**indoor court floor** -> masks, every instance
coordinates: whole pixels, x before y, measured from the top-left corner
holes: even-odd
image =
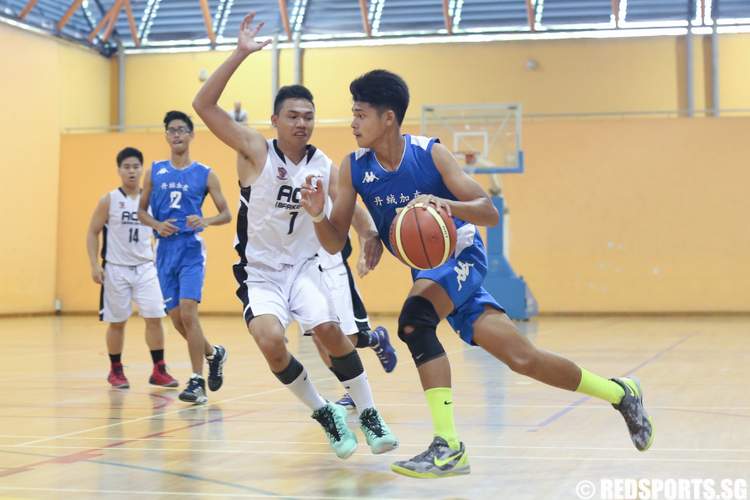
[[[439,334],[451,358],[458,432],[468,446],[472,475],[438,480],[417,480],[395,475],[388,467],[393,460],[410,457],[424,450],[433,436],[428,411],[412,361],[395,335],[395,318],[373,318],[389,328],[401,359],[394,373],[385,375],[373,352],[361,352],[379,408],[401,441],[400,448],[386,455],[371,455],[359,430],[360,449],[346,462],[336,458],[309,412],[272,376],[238,316],[204,316],[203,325],[208,337],[230,350],[223,389],[209,395],[209,405],[192,407],[176,399],[189,373],[186,348],[180,336],[167,326],[167,363],[181,386],[178,390],[149,387],[150,362],[140,318],[130,320],[123,358],[131,389],[111,391],[106,380],[108,364],[103,335],[106,327],[91,316],[38,317],[0,319],[4,342],[0,379],[4,396],[0,411],[0,498],[261,498],[338,499],[351,498],[512,499],[576,499],[578,483],[611,478],[669,478],[750,479],[750,399],[746,383],[750,378],[748,343],[750,316],[543,317],[520,326],[541,347],[565,355],[592,371],[607,376],[634,374],[642,381],[646,405],[655,421],[656,439],[651,450],[641,454],[632,446],[622,417],[608,405],[580,395],[550,388],[515,374],[476,347],[466,346],[443,324]],[[342,388],[319,360],[311,340],[299,336],[295,325],[288,332],[290,350],[305,364],[324,397],[338,399]]]

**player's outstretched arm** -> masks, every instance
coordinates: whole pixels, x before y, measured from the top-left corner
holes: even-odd
[[[330,219],[325,215],[325,201],[328,195],[325,191],[322,181],[314,176],[309,176],[302,188],[302,196],[301,205],[313,218],[316,233],[321,244],[328,253],[335,254],[341,251],[345,245],[352,219],[356,202],[356,194],[351,182],[349,158],[348,157],[343,161],[337,176],[333,168],[331,175],[331,183],[334,187],[334,198]]]
[[[356,203],[356,193],[351,225],[359,237],[361,252],[361,258],[357,265],[360,277],[362,277],[375,267],[381,258],[383,249],[375,223],[368,211]],[[339,178],[338,168],[332,165],[331,170],[329,193],[335,205],[337,193]],[[347,186],[351,187],[350,180]],[[347,155],[346,161],[350,161]]]
[[[92,215],[87,234],[87,251],[90,263],[92,279],[96,284],[103,284],[103,270],[98,260],[99,244],[99,235],[107,221],[110,203],[110,198],[108,193],[98,203]]]
[[[432,149],[432,158],[446,186],[458,201],[446,200],[440,201],[447,204],[452,215],[471,223],[483,226],[495,226],[499,221],[499,215],[486,192],[475,180],[465,173],[448,149],[440,143],[435,143]]]
[[[265,138],[256,130],[237,123],[217,104],[228,82],[242,62],[251,54],[263,49],[272,40],[256,41],[255,37],[262,27],[263,23],[253,26],[253,20],[255,12],[246,15],[241,24],[238,39],[237,47],[204,84],[194,99],[193,104],[194,109],[214,135],[245,158],[245,162],[237,163],[250,168],[253,172],[238,172],[241,182],[248,177],[253,180],[257,173],[265,163],[267,151]]]
[[[220,182],[218,177],[212,170],[208,176],[207,183],[208,191],[216,208],[219,213],[215,216],[202,218],[196,215],[191,215],[187,217],[187,222],[188,226],[193,228],[227,224],[231,221],[231,213],[226,200],[221,190]]]
[[[155,219],[148,211],[152,189],[151,176],[151,169],[147,169],[144,176],[144,183],[139,202],[138,218],[141,223],[155,230],[160,236],[167,237],[176,232],[180,229],[171,223],[176,219],[171,219],[161,222]]]

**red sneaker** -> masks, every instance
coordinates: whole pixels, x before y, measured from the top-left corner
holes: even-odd
[[[111,386],[115,388],[122,389],[129,388],[129,382],[125,375],[124,376],[123,366],[120,362],[115,364],[112,364],[110,372],[107,379]]]
[[[166,370],[166,365],[163,360],[155,364],[152,374],[149,379],[149,384],[165,387],[176,387],[179,385],[178,381],[171,376]]]

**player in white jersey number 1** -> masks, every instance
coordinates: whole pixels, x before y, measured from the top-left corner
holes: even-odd
[[[241,261],[233,268],[239,285],[237,294],[243,304],[243,316],[249,330],[275,376],[313,412],[312,417],[320,423],[338,457],[347,458],[356,450],[357,439],[346,423],[346,409],[323,399],[315,388],[302,364],[286,350],[285,330],[292,319],[298,321],[305,330],[311,329],[331,356],[332,368],[355,402],[359,415],[360,426],[373,453],[383,453],[398,447],[398,441],[376,410],[367,377],[357,352],[340,327],[333,300],[317,263],[316,253],[320,246],[314,231],[312,218],[300,205],[301,187],[309,175],[319,176],[327,190],[331,179],[331,160],[309,143],[313,130],[315,110],[311,93],[305,87],[298,85],[282,88],[275,98],[272,122],[277,131],[277,139],[267,140],[256,130],[235,123],[218,105],[218,100],[231,77],[247,56],[265,47],[269,42],[256,42],[255,37],[262,25],[252,26],[253,13],[242,20],[236,49],[205,83],[193,101],[193,107],[214,134],[237,152],[237,168],[241,192],[235,248]]]
[[[151,230],[138,220],[137,213],[141,192],[140,181],[143,171],[143,155],[138,149],[128,147],[119,152],[116,158],[122,185],[101,198],[92,216],[87,235],[87,249],[91,267],[92,279],[102,286],[100,297],[100,320],[108,322],[106,340],[111,366],[108,380],[114,388],[129,388],[129,382],[124,373],[121,357],[123,347],[125,325],[131,314],[131,302],[135,302],[145,322],[145,335],[154,365],[149,382],[156,386],[175,387],[179,384],[166,370],[164,359],[164,335],[161,320],[165,315],[163,300],[154,263],[154,255],[151,242]],[[102,264],[98,263],[99,233],[103,233]]]

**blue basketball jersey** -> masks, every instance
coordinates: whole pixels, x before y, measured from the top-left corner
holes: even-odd
[[[432,159],[431,150],[437,139],[406,134],[404,154],[399,167],[394,171],[385,170],[375,156],[374,152],[368,149],[361,149],[351,154],[351,175],[353,187],[362,198],[375,223],[381,239],[387,248],[393,253],[390,245],[389,230],[397,208],[405,206],[416,197],[423,194],[429,194],[451,200],[456,200],[455,196],[446,187],[439,172]],[[457,229],[467,224],[463,220],[453,217]]]
[[[174,223],[179,229],[179,233],[190,233],[203,230],[202,228],[194,229],[187,226],[186,217],[190,215],[197,215],[202,217],[202,205],[208,192],[207,181],[210,168],[197,162],[181,169],[176,169],[169,160],[153,162],[151,174],[152,189],[150,197],[150,205],[153,217],[159,221],[164,221],[168,219],[175,219]]]

